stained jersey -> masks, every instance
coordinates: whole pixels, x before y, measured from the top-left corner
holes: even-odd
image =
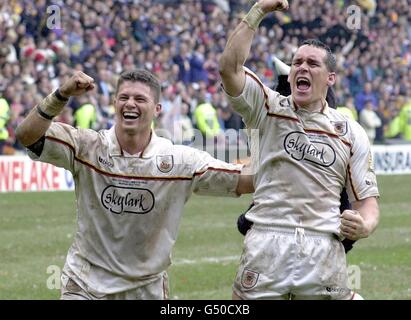
[[[241,114],[247,127],[258,139],[252,139],[251,147],[257,149],[252,152],[252,161],[256,170],[255,180],[254,207],[246,213],[247,219],[260,226],[302,227],[316,231],[340,235],[340,193],[345,185],[350,202],[364,199],[368,197],[379,196],[375,174],[373,170],[369,140],[363,128],[357,123],[325,105],[321,111],[312,113],[294,106],[291,96],[285,97],[263,85],[255,74],[246,68],[246,80],[243,92],[237,97],[226,96],[237,112]]]
[[[226,163],[212,158],[208,153],[184,146],[173,145],[169,140],[156,136],[153,132],[149,146],[138,156],[126,155],[119,146],[114,129],[97,132],[86,129],[77,129],[61,123],[53,123],[47,132],[43,151],[39,157],[29,151],[31,159],[53,164],[69,170],[74,177],[77,202],[77,231],[72,245],[69,250],[64,271],[75,279],[90,292],[96,295],[114,293],[131,289],[152,281],[171,264],[171,249],[175,242],[184,205],[193,191],[198,194],[237,196],[235,192],[242,166]]]

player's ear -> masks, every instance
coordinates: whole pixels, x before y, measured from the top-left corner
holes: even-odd
[[[330,72],[328,75],[327,83],[328,87],[332,87],[335,84],[336,80],[336,76],[335,72]]]
[[[157,103],[155,107],[154,116],[157,117],[160,115],[162,109],[162,105],[159,103]]]

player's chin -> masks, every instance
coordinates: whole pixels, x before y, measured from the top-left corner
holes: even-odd
[[[298,101],[301,103],[309,103],[312,98],[312,93],[311,88],[304,90],[300,90],[296,87],[295,87],[292,94],[293,98],[293,99],[296,103]]]
[[[295,95],[293,99],[297,106],[302,107],[308,106],[311,102],[311,97],[308,95]]]
[[[120,125],[121,129],[125,132],[129,134],[135,133],[138,132],[138,127],[139,127],[137,123],[131,123],[128,121],[122,121]]]

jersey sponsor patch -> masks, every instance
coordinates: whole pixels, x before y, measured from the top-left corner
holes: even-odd
[[[158,170],[164,173],[167,173],[171,171],[174,165],[174,162],[173,155],[157,155],[156,158],[156,162]]]
[[[347,133],[348,129],[347,121],[330,121],[333,126],[335,131],[337,135],[342,136],[343,136]]]
[[[259,277],[259,273],[253,271],[248,269],[244,269],[242,275],[241,280],[241,284],[244,288],[249,289],[253,288],[257,283]]]
[[[104,207],[112,213],[117,214],[131,213],[132,214],[146,214],[150,212],[153,208],[155,203],[155,198],[153,193],[149,190],[144,188],[124,187],[117,186],[113,185],[110,185],[104,189],[101,196],[101,202]]]
[[[287,153],[294,159],[298,161],[305,160],[319,165],[324,167],[328,167],[335,163],[336,158],[336,154],[332,146],[324,142],[312,140],[306,133],[297,131],[293,131],[286,136],[284,140],[284,148]]]

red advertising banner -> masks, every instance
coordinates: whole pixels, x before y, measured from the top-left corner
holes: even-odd
[[[4,156],[0,158],[0,192],[29,191],[46,191],[69,190],[75,189],[71,173],[66,170],[49,164],[33,161],[26,156]]]

